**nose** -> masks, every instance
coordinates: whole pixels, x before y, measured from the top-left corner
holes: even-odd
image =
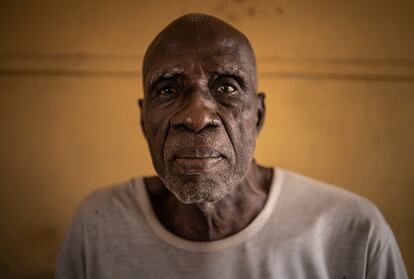
[[[217,114],[212,108],[211,102],[199,92],[193,92],[188,98],[187,102],[185,103],[185,107],[172,117],[170,124],[171,123],[172,128],[178,129],[182,129],[184,128],[194,133],[198,133],[205,129],[214,128],[218,127],[221,123],[221,119]]]

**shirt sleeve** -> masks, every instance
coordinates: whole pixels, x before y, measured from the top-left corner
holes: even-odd
[[[84,226],[83,217],[79,208],[78,209],[67,232],[57,258],[55,277],[55,279],[70,279],[74,278],[81,279],[86,279],[85,270],[85,254],[84,231]]]
[[[391,278],[396,279],[408,279],[408,275],[396,240],[390,228],[388,226],[388,236],[386,241],[379,252],[373,260],[369,264],[367,268],[367,279],[387,279]]]

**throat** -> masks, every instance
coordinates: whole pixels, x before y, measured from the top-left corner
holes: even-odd
[[[272,169],[266,169],[267,176],[256,182],[252,185],[252,181],[247,180],[237,186],[235,191],[219,201],[196,204],[186,204],[182,203],[163,185],[159,179],[151,178],[144,179],[154,211],[161,224],[172,233],[184,239],[195,241],[208,241],[219,240],[240,232],[250,224],[262,210],[266,202],[272,174]]]
[[[168,230],[174,234],[188,240],[199,241],[208,241],[219,240],[240,232],[251,223],[260,212],[265,203],[266,196],[262,195],[257,197],[255,202],[238,203],[240,207],[229,203],[223,204],[219,203],[208,203],[192,205],[184,204],[178,201],[174,196],[170,197],[170,201],[166,202],[165,210],[161,209],[155,210],[158,218],[162,225]]]

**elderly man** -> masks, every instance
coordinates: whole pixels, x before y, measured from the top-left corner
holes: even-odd
[[[142,130],[147,140],[157,176],[133,179],[125,183],[100,190],[88,196],[79,207],[58,258],[56,278],[94,278],[105,279],[154,278],[408,278],[399,251],[391,230],[377,209],[367,200],[335,187],[284,170],[259,166],[253,159],[256,138],[263,124],[265,114],[264,93],[257,93],[257,79],[255,57],[248,39],[240,32],[221,20],[207,15],[188,14],[172,22],[153,40],[146,53],[143,66],[144,98],[140,101]]]

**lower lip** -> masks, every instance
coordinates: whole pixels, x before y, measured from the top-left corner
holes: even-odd
[[[189,174],[199,174],[211,172],[217,168],[223,160],[223,157],[207,157],[205,158],[176,158],[175,161],[179,169],[182,173]]]

